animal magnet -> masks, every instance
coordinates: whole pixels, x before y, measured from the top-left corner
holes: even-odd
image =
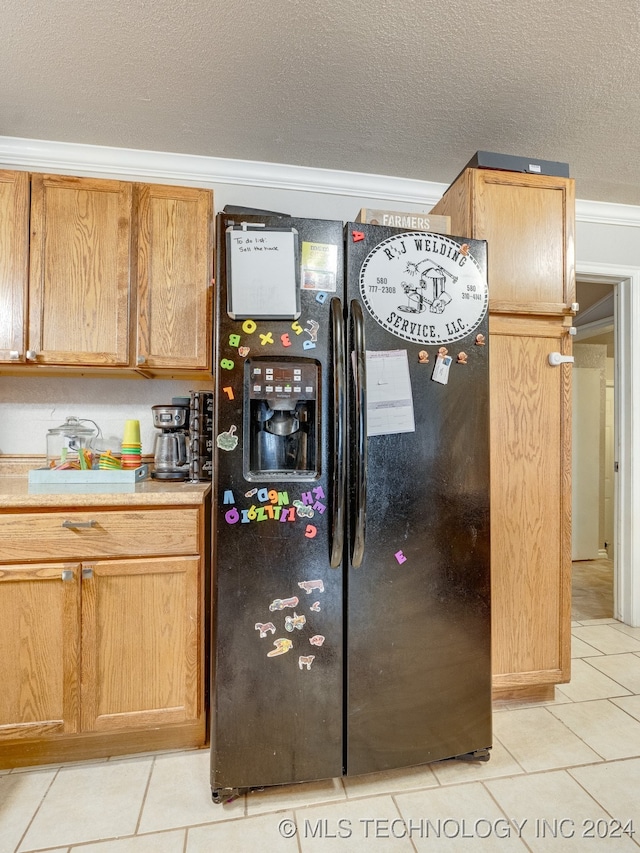
[[[279,638],[274,641],[275,649],[267,653],[267,657],[273,657],[281,655],[287,653],[293,646],[292,641],[286,638]]]
[[[313,645],[318,647],[322,646],[325,640],[325,637],[321,635],[315,635],[309,639],[309,643]]]
[[[310,337],[310,341],[316,343],[318,334],[319,327],[319,323],[313,319],[309,319],[306,325],[304,330]]]
[[[258,630],[260,638],[263,638],[267,636],[267,632],[270,632],[275,635],[276,629],[275,625],[271,622],[266,623],[255,623],[255,630]]]
[[[298,586],[302,589],[304,589],[307,594],[310,594],[314,589],[320,592],[324,592],[324,585],[322,580],[318,578],[318,580],[298,582]]]
[[[319,601],[315,601],[310,607],[309,609],[314,612],[320,612],[321,610],[321,606]]]
[[[301,671],[305,666],[307,670],[310,670],[312,664],[315,659],[315,655],[309,655],[307,656],[299,656],[298,664]]]

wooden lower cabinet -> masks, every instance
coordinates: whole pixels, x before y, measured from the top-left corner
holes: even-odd
[[[200,623],[198,602],[199,559],[195,557],[178,557],[167,559],[121,560],[98,562],[83,567],[82,594],[81,718],[83,731],[112,731],[124,728],[141,728],[169,724],[196,722],[201,711],[199,686],[203,679],[199,657],[199,640],[197,627]]]
[[[202,746],[206,741],[205,606],[205,504],[199,507],[131,511],[131,516],[151,517],[160,529],[163,523],[174,540],[195,553],[136,556],[133,541],[123,540],[132,556],[62,561],[16,562],[0,565],[0,643],[3,679],[0,694],[0,767],[40,764],[161,749]],[[126,511],[67,513],[67,521],[91,516],[92,527],[60,528],[69,540],[60,549],[83,551],[103,550],[94,537],[124,522]],[[43,535],[60,526],[64,512],[3,513],[5,532],[19,533],[22,518],[34,537],[39,526]],[[139,530],[140,551],[153,551],[154,541]]]
[[[44,564],[0,566],[0,638],[2,681],[0,692],[0,757],[3,743],[7,739],[44,737],[77,732],[79,728],[79,680],[80,638],[78,629],[80,608],[80,564],[48,563]]]
[[[494,316],[490,318],[491,424],[491,512],[493,685],[496,698],[522,696],[529,690],[570,680],[570,646],[571,578],[571,487],[570,483],[571,419],[571,365],[550,366],[549,354],[555,351],[568,355],[571,345],[566,326],[557,318],[532,318],[517,316]]]

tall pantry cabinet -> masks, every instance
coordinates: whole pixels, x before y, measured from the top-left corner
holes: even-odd
[[[575,307],[575,207],[574,182],[570,179],[467,167],[431,212],[451,216],[453,234],[488,240],[490,339],[492,631],[494,698],[549,698],[555,685],[570,679],[571,547],[571,364],[550,365],[549,353],[571,354],[570,328]]]

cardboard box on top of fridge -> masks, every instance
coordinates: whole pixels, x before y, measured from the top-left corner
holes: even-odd
[[[362,208],[355,221],[362,224],[369,224],[403,228],[421,231],[431,231],[447,235],[451,234],[451,217],[442,215],[434,215],[426,213],[418,213],[403,211],[381,210]]]
[[[534,174],[569,178],[569,164],[561,162],[549,161],[544,160],[484,151],[477,151],[461,171],[460,175],[468,168],[474,168],[521,172]]]

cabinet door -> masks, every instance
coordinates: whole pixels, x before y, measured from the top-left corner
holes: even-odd
[[[29,248],[29,176],[28,172],[0,171],[0,362],[24,362],[26,346],[26,321]]]
[[[574,182],[569,179],[487,170],[471,170],[473,177],[473,237],[488,240],[490,310],[525,311],[529,313],[567,313],[575,298],[574,269],[574,225],[575,215]]]
[[[138,185],[137,245],[138,320],[137,363],[140,367],[181,369],[206,371],[211,369],[211,285],[213,256],[212,239],[213,198],[211,191],[201,189],[148,185]]]
[[[32,175],[30,274],[29,349],[35,353],[31,360],[44,364],[124,366],[129,362],[129,291],[132,191],[132,184],[116,181],[45,175]]]
[[[571,364],[551,367],[547,358],[553,350],[568,355],[571,345],[567,330],[558,319],[536,320],[514,317],[492,317],[490,322],[491,512],[492,595],[492,637],[494,688],[509,688],[556,683],[569,680],[570,650],[571,565],[570,515],[571,511],[570,459],[571,421]]]
[[[488,241],[488,269],[490,308],[492,312],[544,314],[568,314],[575,299],[575,193],[573,179],[480,169],[466,169],[430,212],[450,216],[454,234]]]
[[[0,692],[0,739],[42,737],[57,734],[78,732],[79,724],[79,698],[78,694],[80,590],[79,564],[48,563],[42,564],[0,566],[0,638],[2,681]]]
[[[204,678],[201,648],[200,559],[193,557],[103,561],[83,565],[82,596],[82,730],[87,731],[114,731],[194,721],[203,713]]]

